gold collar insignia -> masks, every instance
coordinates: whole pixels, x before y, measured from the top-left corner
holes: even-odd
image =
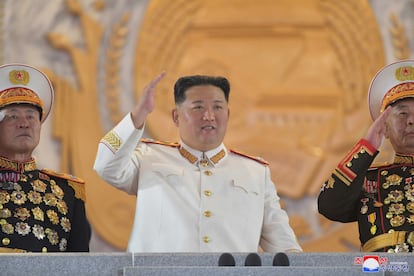
[[[13,170],[20,173],[23,173],[27,171],[32,171],[37,169],[37,167],[36,163],[34,159],[32,159],[26,162],[21,162],[13,161],[3,157],[0,157],[0,166],[1,168]]]

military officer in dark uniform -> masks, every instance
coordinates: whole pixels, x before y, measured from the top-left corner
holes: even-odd
[[[342,222],[349,222],[358,221],[359,232],[362,250],[368,252],[413,252],[414,240],[414,60],[406,60],[391,64],[380,70],[372,80],[369,90],[369,106],[371,115],[374,121],[364,138],[357,143],[339,164],[324,184],[318,199],[319,212],[329,219]],[[372,165],[384,138],[388,138],[395,152],[393,163],[376,166]]]
[[[85,213],[85,189],[83,180],[64,174],[60,174],[50,170],[39,169],[32,154],[39,142],[41,125],[47,117],[52,106],[54,94],[52,86],[48,78],[41,72],[35,68],[21,64],[10,64],[0,66],[0,231],[0,252],[89,252],[89,243],[91,232]]]

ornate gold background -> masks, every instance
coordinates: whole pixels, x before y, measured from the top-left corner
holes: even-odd
[[[363,0],[336,1],[332,0],[310,0],[306,1],[270,0],[208,0],[153,0],[149,3],[135,42],[136,50],[132,57],[134,70],[131,74],[136,98],[146,83],[164,69],[169,75],[159,84],[156,101],[156,110],[149,116],[147,125],[148,135],[156,139],[175,141],[178,137],[170,118],[172,103],[172,86],[179,76],[189,74],[204,74],[223,75],[229,78],[232,86],[230,99],[231,117],[226,143],[228,147],[262,157],[271,163],[273,179],[301,244],[306,251],[344,251],[359,250],[356,224],[337,224],[326,220],[317,214],[316,198],[322,183],[349,148],[363,135],[370,122],[366,97],[370,79],[385,62],[383,46],[375,18],[368,2]],[[94,17],[85,12],[77,0],[66,0],[68,10],[78,19],[83,32],[84,47],[73,44],[64,33],[48,33],[48,40],[52,46],[70,54],[77,80],[76,85],[71,84],[65,77],[48,70],[56,89],[56,103],[53,119],[53,134],[62,144],[61,168],[87,180],[87,212],[96,232],[115,247],[124,249],[128,240],[135,208],[135,198],[114,189],[102,181],[92,170],[98,142],[107,130],[103,125],[98,104],[104,97],[105,109],[113,126],[124,114],[120,106],[121,95],[126,92],[120,89],[123,50],[133,30],[128,26],[132,15],[126,10],[111,30],[106,51],[98,51],[104,31]],[[96,71],[97,66],[103,66],[105,91],[98,91]],[[104,1],[95,1],[96,12],[105,10]],[[396,37],[401,29],[397,18],[394,22]],[[105,55],[105,63],[98,64],[99,55]],[[403,44],[399,49],[400,56],[405,54]]]
[[[274,180],[291,218],[293,226],[305,250],[316,251],[345,251],[358,248],[357,233],[355,225],[334,225],[316,214],[316,197],[324,180],[346,152],[364,133],[370,120],[367,112],[366,95],[370,79],[384,63],[382,44],[375,19],[367,1],[261,1],[257,2],[251,1],[171,1],[155,0],[150,3],[141,28],[136,57],[136,91],[163,69],[168,72],[167,79],[161,83],[156,101],[158,111],[149,117],[148,126],[152,137],[174,141],[178,139],[175,127],[170,121],[170,111],[173,101],[171,89],[178,76],[190,74],[209,74],[226,76],[231,80],[232,88],[230,103],[231,115],[229,130],[225,141],[228,146],[261,156],[270,162]],[[330,247],[321,245],[321,240]]]

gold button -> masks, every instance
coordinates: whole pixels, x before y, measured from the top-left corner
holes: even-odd
[[[200,165],[204,167],[207,167],[209,164],[208,160],[202,159],[204,160],[200,160]]]
[[[47,248],[45,247],[42,248],[42,253],[44,253],[48,252]]]
[[[351,161],[350,163],[349,161],[346,165],[347,167],[351,167],[352,165]]]
[[[204,174],[208,176],[212,175],[212,172],[207,170],[208,171],[204,171]]]
[[[10,244],[10,239],[8,238],[3,238],[2,240],[2,244],[7,246],[8,245]]]
[[[205,211],[204,214],[205,217],[211,217],[212,213],[209,211]]]
[[[205,196],[211,196],[212,194],[212,192],[208,190],[205,190],[204,192]]]
[[[208,236],[204,236],[203,239],[204,243],[209,243],[210,242],[210,238]]]

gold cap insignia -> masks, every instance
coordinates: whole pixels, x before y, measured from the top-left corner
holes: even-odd
[[[395,70],[395,76],[398,81],[401,81],[414,80],[414,68],[410,66],[403,66],[405,67],[400,67]]]
[[[28,72],[24,70],[13,70],[9,72],[9,79],[11,84],[17,85],[19,84],[26,85],[28,84],[30,80],[30,76]]]

